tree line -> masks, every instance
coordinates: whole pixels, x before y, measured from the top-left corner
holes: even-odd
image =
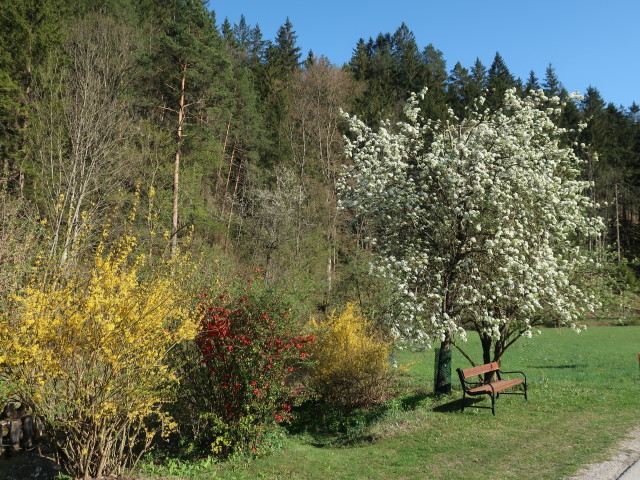
[[[39,246],[56,264],[73,268],[82,263],[81,239],[88,227],[110,223],[115,230],[124,221],[119,214],[141,194],[147,212],[136,219],[141,248],[157,258],[173,255],[186,241],[202,255],[203,270],[263,268],[267,282],[288,287],[303,306],[323,310],[357,297],[363,304],[379,305],[386,288],[367,276],[369,247],[358,219],[337,208],[336,181],[348,160],[344,152],[345,121],[340,110],[351,112],[375,129],[381,120],[399,120],[409,93],[429,88],[419,106],[429,119],[445,119],[450,109],[462,119],[481,94],[488,112],[499,108],[506,91],[514,87],[519,94],[541,89],[550,101],[555,95],[568,102],[556,121],[568,131],[566,144],[581,143],[588,162],[583,178],[593,183],[589,194],[607,227],[599,243],[612,246],[617,261],[634,258],[640,249],[639,226],[640,107],[635,103],[627,107],[608,104],[595,87],[588,87],[581,100],[572,100],[550,64],[541,79],[533,72],[525,79],[515,78],[498,52],[489,67],[478,60],[469,67],[457,62],[449,69],[441,51],[430,44],[421,49],[408,26],[356,42],[350,62],[340,66],[323,57],[300,51],[294,26],[287,18],[271,40],[266,38],[258,25],[249,25],[245,18],[217,22],[214,14],[202,0],[108,0],[97,5],[86,0],[4,0],[0,9],[0,261],[0,289],[6,293],[24,278]]]

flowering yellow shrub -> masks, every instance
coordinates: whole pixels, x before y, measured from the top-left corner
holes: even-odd
[[[347,406],[367,406],[384,400],[387,394],[390,380],[390,365],[389,358],[391,345],[380,338],[369,321],[360,313],[355,303],[348,303],[340,314],[333,312],[326,321],[316,322],[319,334],[312,348],[315,365],[312,375],[312,384],[325,400]]]
[[[57,445],[63,467],[74,477],[85,478],[121,473],[134,463],[154,435],[148,428],[150,419],[154,418],[159,429],[169,423],[159,414],[158,407],[168,399],[177,375],[166,365],[165,358],[171,346],[196,335],[196,323],[182,289],[175,279],[176,262],[159,268],[142,278],[140,270],[145,260],[132,254],[137,242],[134,237],[126,236],[110,248],[100,244],[88,272],[68,278],[61,274],[27,287],[13,298],[14,309],[0,317],[0,372],[11,386],[13,396],[27,404],[47,421]]]

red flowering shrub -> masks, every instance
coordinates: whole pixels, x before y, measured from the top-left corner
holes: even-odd
[[[257,450],[270,425],[288,420],[300,386],[296,381],[298,370],[308,362],[307,346],[315,337],[301,335],[297,321],[290,316],[287,304],[279,292],[266,286],[260,279],[254,279],[230,294],[215,296],[202,295],[199,307],[200,329],[195,343],[200,354],[199,374],[191,378],[207,379],[191,399],[200,403],[200,423],[205,422],[206,428],[200,428],[200,443],[209,445],[214,453],[225,455],[238,450]]]

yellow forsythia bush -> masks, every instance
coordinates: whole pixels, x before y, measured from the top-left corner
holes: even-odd
[[[355,303],[348,303],[341,313],[333,312],[325,321],[315,322],[315,327],[318,331],[318,336],[311,348],[315,364],[312,374],[312,385],[325,401],[347,406],[369,406],[384,401],[387,396],[391,379],[389,359],[391,344],[384,341],[374,329],[372,324],[359,311]]]
[[[61,273],[25,288],[13,298],[13,308],[0,318],[0,374],[10,387],[12,396],[28,406],[45,420],[51,438],[56,444],[59,461],[66,472],[76,478],[97,478],[106,475],[119,475],[136,463],[139,456],[149,445],[155,430],[161,430],[171,422],[160,413],[159,406],[170,399],[171,389],[178,378],[167,365],[165,357],[173,345],[196,336],[195,316],[188,309],[189,302],[176,276],[177,263],[173,262],[141,275],[140,270],[145,258],[133,255],[137,239],[127,235],[112,247],[99,246],[88,271],[68,278]]]

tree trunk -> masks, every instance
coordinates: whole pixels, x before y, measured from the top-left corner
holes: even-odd
[[[617,256],[617,260],[619,264],[621,261],[621,248],[620,225],[619,201],[618,190],[618,185],[616,182],[615,187],[615,210],[616,220],[615,224],[616,228],[616,234]]]
[[[442,341],[439,349],[436,349],[434,385],[434,391],[436,395],[446,395],[451,393],[451,337],[450,333],[447,333],[443,342]]]
[[[226,207],[228,199],[228,194],[229,184],[230,184],[233,171],[233,167],[235,159],[236,145],[234,142],[230,158],[229,165],[223,196],[222,213],[221,211],[223,217],[226,212]]]
[[[227,145],[229,137],[232,116],[231,114],[228,122],[225,137],[223,144],[222,153],[222,159],[220,164],[218,168],[217,167],[217,172],[215,180],[215,194],[217,198],[219,191],[219,187],[222,180],[221,173],[222,175],[222,168],[224,161],[226,153]]]
[[[499,341],[495,343],[494,352],[494,356],[492,361],[494,362],[498,362],[500,365],[501,359],[501,358],[505,350],[505,345],[503,341]]]
[[[483,363],[487,364],[492,362],[492,337],[488,334],[480,334],[482,347],[483,351]],[[484,382],[490,382],[495,380],[495,372],[489,372],[484,375]]]
[[[224,244],[223,251],[226,252],[229,239],[234,206],[237,195],[239,183],[242,167],[242,158],[240,158],[235,183],[233,194],[231,199],[231,203],[229,213],[226,234]],[[234,151],[235,153],[235,146]]]
[[[171,255],[173,258],[177,252],[178,238],[177,240],[178,224],[179,219],[178,212],[180,183],[180,163],[181,145],[183,136],[182,129],[185,111],[185,94],[186,74],[187,64],[182,64],[181,69],[183,74],[181,80],[181,90],[178,114],[177,143],[174,163],[173,186],[173,199],[172,222]]]
[[[3,165],[2,187],[2,192],[6,192],[8,191],[9,179],[10,165],[9,158],[8,154],[4,156]]]
[[[492,339],[490,335],[481,333],[480,336],[483,353],[483,363],[486,364],[491,362],[491,355]]]

